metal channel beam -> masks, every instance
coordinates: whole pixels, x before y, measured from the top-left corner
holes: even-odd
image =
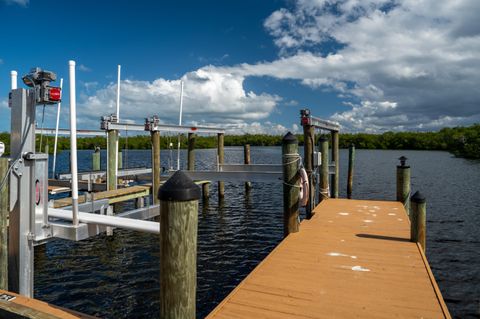
[[[151,168],[131,168],[127,169],[119,170],[117,176],[120,177],[130,176],[141,175],[151,174],[152,170]],[[95,179],[106,176],[106,171],[92,171],[90,172],[82,172],[78,174],[78,180],[87,180],[90,178]],[[71,180],[71,173],[63,173],[57,175],[58,180]]]
[[[224,133],[225,129],[211,127],[193,126],[181,126],[175,125],[157,124],[151,128],[151,131],[162,131],[180,133],[207,133],[211,134],[216,133]],[[122,123],[108,122],[106,129],[110,130],[131,131],[145,131],[145,125],[126,123]]]
[[[160,215],[160,205],[151,205],[151,206],[132,210],[120,213],[115,216],[120,217],[133,219],[137,219],[144,220],[152,218]]]
[[[157,222],[133,219],[121,217],[113,216],[101,215],[97,214],[85,213],[80,212],[78,215],[79,221],[81,223],[115,227],[132,230],[156,234],[160,234],[160,224]],[[51,217],[71,221],[72,219],[72,215],[71,211],[62,209],[48,208],[48,216]]]
[[[207,133],[212,134],[225,133],[225,129],[212,127],[192,126],[184,126],[172,125],[158,124],[152,128],[152,130],[173,132],[182,133]]]
[[[193,180],[225,181],[231,182],[229,181],[244,182],[248,181],[265,182],[278,182],[282,180],[283,176],[281,172],[255,172],[239,171],[235,172],[215,171],[182,171],[186,174]],[[170,172],[166,175],[161,175],[168,179],[175,172]]]
[[[105,136],[106,132],[102,130],[77,130],[77,135],[84,136]],[[37,127],[35,130],[36,135],[37,134],[42,134],[43,131],[43,136],[44,135],[55,135],[55,129],[49,128],[43,128],[43,130],[42,129]],[[58,134],[61,135],[70,135],[70,130],[68,129],[59,129]]]
[[[324,129],[337,132],[340,130],[340,126],[336,123],[318,118],[313,116],[310,116],[310,125],[314,126],[315,128]]]
[[[225,172],[271,172],[282,173],[282,165],[278,164],[220,164],[219,166],[219,170]]]

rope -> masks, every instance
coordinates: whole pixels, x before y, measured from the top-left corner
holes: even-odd
[[[328,185],[327,188],[319,188],[319,192],[322,197],[322,199],[327,199],[329,198],[329,194],[330,190]]]
[[[128,130],[125,130],[126,141],[125,146],[125,162],[124,169],[127,169],[128,167]]]

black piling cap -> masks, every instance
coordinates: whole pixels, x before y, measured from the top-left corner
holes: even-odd
[[[326,142],[330,141],[329,140],[328,137],[324,136],[321,136],[319,139],[319,143]]]
[[[159,190],[158,195],[158,199],[165,201],[186,201],[197,200],[201,197],[201,192],[200,187],[193,182],[188,175],[187,175],[182,171],[177,171],[167,180]]]
[[[401,156],[399,159],[400,161],[401,167],[405,167],[406,162],[407,158],[405,156]]]
[[[298,142],[296,137],[290,132],[288,132],[283,138],[282,142],[284,143],[282,144],[297,144]]]
[[[411,196],[411,201],[417,203],[425,203],[426,201],[425,197],[418,191],[417,192],[416,191],[412,197]]]

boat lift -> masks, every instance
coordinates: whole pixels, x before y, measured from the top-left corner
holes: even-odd
[[[71,179],[72,193],[72,206],[59,209],[48,206],[48,154],[35,152],[35,132],[55,134],[55,130],[49,129],[37,130],[35,126],[36,107],[40,105],[51,105],[61,101],[61,89],[50,85],[56,78],[54,73],[37,68],[23,78],[29,89],[12,87],[9,97],[9,106],[11,110],[11,157],[9,176],[10,187],[9,248],[9,290],[33,298],[34,247],[54,238],[59,238],[76,241],[88,238],[106,231],[107,227],[115,227],[151,233],[160,233],[160,223],[144,220],[160,215],[159,205],[150,205],[111,216],[111,207],[106,199],[78,204],[78,179],[83,175],[77,173],[76,154],[76,135],[103,135],[108,130],[159,131],[171,131],[181,133],[222,133],[226,130],[211,127],[177,126],[160,124],[158,118],[154,117],[146,120],[144,125],[125,123],[119,123],[114,116],[102,118],[101,130],[76,130],[75,71],[75,62],[70,60],[70,104],[71,126],[69,134],[71,138],[71,165],[72,173],[67,178]],[[280,181],[282,177],[281,165],[226,165],[217,163],[217,171],[185,171],[193,179],[207,179],[213,181]],[[173,172],[168,172],[164,177],[169,177]],[[66,129],[60,133],[67,134]]]

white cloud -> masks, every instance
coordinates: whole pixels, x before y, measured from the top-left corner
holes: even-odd
[[[244,77],[237,74],[216,71],[215,67],[207,67],[186,74],[181,78],[184,82],[184,123],[202,123],[202,124],[227,126],[237,131],[243,128],[250,129],[246,123],[261,120],[268,117],[281,99],[277,96],[264,93],[260,94],[244,90],[243,85]],[[180,90],[180,80],[168,80],[160,78],[152,82],[127,80],[121,82],[121,105],[120,118],[125,119],[131,119],[142,122],[145,116],[158,115],[163,123],[174,123],[178,121]],[[94,95],[86,97],[80,104],[78,113],[82,116],[82,120],[86,123],[99,120],[100,116],[115,112],[116,84],[112,83],[106,87],[96,91]]]
[[[406,0],[401,2],[384,0],[361,1],[357,0],[298,0],[292,8],[278,10],[265,20],[265,25],[279,49],[280,57],[274,61],[230,66],[207,66],[185,74],[182,78],[185,82],[184,122],[229,126],[235,131],[261,131],[268,126],[271,133],[287,128],[268,122],[270,115],[274,112],[282,98],[275,94],[246,91],[243,84],[246,78],[267,76],[278,79],[293,79],[318,91],[333,90],[345,101],[350,110],[333,114],[331,118],[341,123],[346,130],[371,131],[414,129],[433,129],[448,125],[468,124],[480,120],[480,54],[480,26],[476,13],[480,12],[480,0],[439,1],[433,0]],[[160,79],[151,82],[126,80],[122,82],[121,117],[137,120],[141,117],[156,114],[165,122],[174,123],[178,120],[179,80]],[[110,84],[84,100],[80,113],[88,120],[98,121],[99,116],[114,112],[116,85]]]
[[[426,128],[437,128],[443,125],[468,124],[479,120],[480,114],[480,75],[477,71],[480,66],[480,25],[477,14],[480,9],[480,2],[474,0],[444,1],[427,0],[423,1],[409,0],[400,2],[383,0],[371,1],[346,0],[342,1],[326,0],[308,1],[299,0],[292,9],[281,9],[273,13],[265,22],[265,27],[269,30],[282,54],[289,57],[256,68],[264,70],[276,68],[280,64],[288,64],[290,69],[280,71],[279,77],[297,78],[304,84],[313,87],[332,87],[344,97],[358,100],[350,111],[336,113],[332,118],[339,121],[348,129],[371,130]],[[321,50],[326,41],[334,41],[340,44],[335,52],[319,54],[306,53],[305,50]],[[397,105],[386,109],[385,105]]]
[[[83,72],[91,72],[92,70],[92,69],[88,67],[83,64],[80,64],[78,67],[79,70]]]
[[[1,0],[4,2],[9,5],[11,5],[13,4],[25,7],[27,7],[29,3],[29,0]]]

